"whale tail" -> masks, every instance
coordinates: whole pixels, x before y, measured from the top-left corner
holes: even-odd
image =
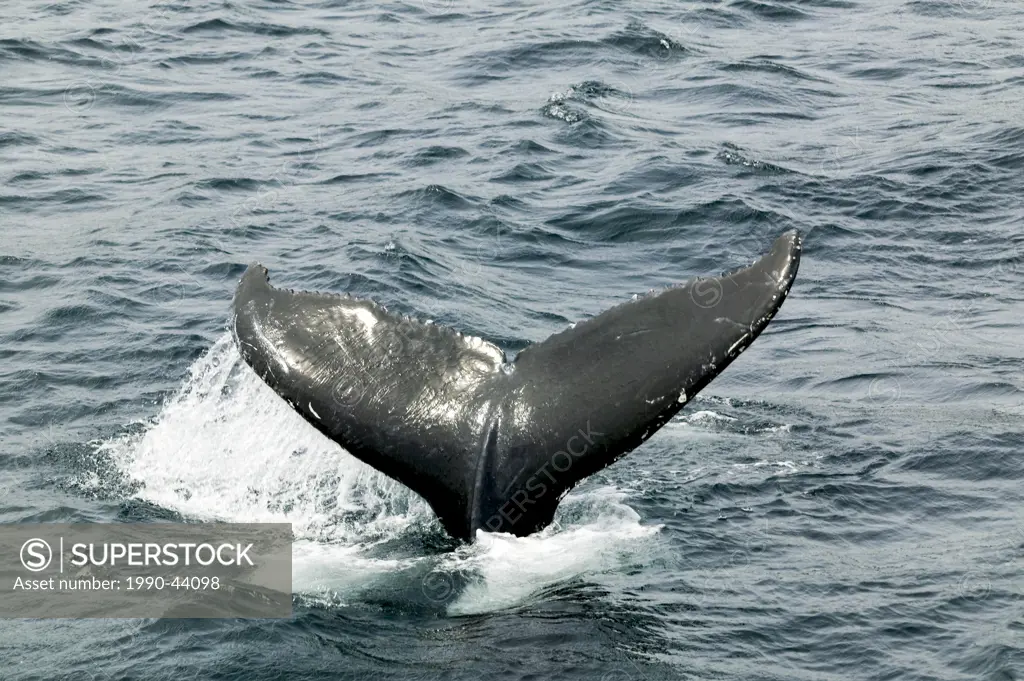
[[[244,274],[235,295],[233,331],[243,359],[308,421],[356,457],[401,482],[426,499],[451,535],[470,540],[478,529],[526,535],[550,524],[559,500],[572,486],[642,444],[751,344],[778,311],[796,277],[801,247],[799,235],[790,231],[777,239],[769,253],[748,267],[715,277],[701,278],[613,308],[523,350],[510,364],[501,349],[487,341],[390,313],[378,304],[341,295],[290,291],[271,287],[266,268],[253,264]]]

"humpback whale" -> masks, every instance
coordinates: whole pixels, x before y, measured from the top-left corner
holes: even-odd
[[[411,488],[428,502],[449,535],[472,542],[478,530],[526,536],[551,524],[558,503],[573,486],[639,446],[672,417],[758,337],[782,305],[797,273],[801,248],[800,234],[793,230],[778,237],[767,254],[749,266],[715,277],[699,278],[623,303],[520,351],[511,362],[497,345],[447,328],[394,314],[375,302],[336,294],[285,290],[271,286],[267,269],[254,263],[244,273],[235,292],[232,328],[241,355],[254,372],[311,424],[360,460]]]

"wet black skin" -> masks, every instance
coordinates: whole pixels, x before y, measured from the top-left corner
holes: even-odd
[[[777,239],[768,254],[748,267],[720,276],[699,279],[617,306],[521,351],[511,363],[497,346],[444,328],[391,314],[375,303],[340,295],[283,290],[271,287],[266,268],[252,264],[243,275],[235,296],[233,330],[241,355],[257,374],[316,428],[361,460],[406,485],[427,500],[451,536],[471,541],[479,530],[528,535],[551,523],[559,500],[576,484],[642,444],[751,344],[778,311],[796,277],[801,247],[799,234],[790,231]]]

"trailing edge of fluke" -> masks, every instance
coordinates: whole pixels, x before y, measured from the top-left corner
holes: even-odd
[[[271,287],[266,268],[252,264],[242,276],[234,300],[233,332],[241,355],[257,374],[310,423],[357,458],[406,485],[427,500],[450,535],[471,541],[478,530],[528,535],[550,524],[559,501],[573,486],[643,443],[749,346],[779,310],[796,276],[802,247],[798,232],[780,235],[767,254],[749,266],[717,277],[700,278],[617,306],[522,350],[512,362],[492,343],[442,327],[391,314],[374,302],[334,294],[290,291]]]

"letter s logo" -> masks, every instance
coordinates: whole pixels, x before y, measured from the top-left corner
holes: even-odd
[[[707,309],[716,306],[721,300],[723,296],[723,290],[722,285],[718,279],[697,279],[690,289],[690,297],[697,306]]]
[[[23,545],[20,552],[20,558],[23,565],[27,570],[34,572],[38,572],[47,568],[52,560],[52,549],[45,540],[37,538],[33,538],[26,541]]]

